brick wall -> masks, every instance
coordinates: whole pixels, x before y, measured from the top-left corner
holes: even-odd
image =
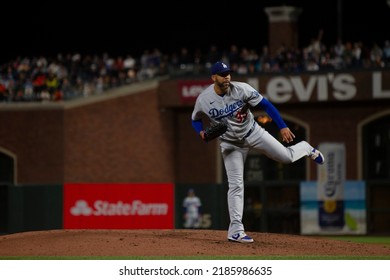
[[[15,154],[16,170],[16,182],[20,184],[48,184],[72,182],[170,182],[174,181],[174,167],[173,114],[168,111],[161,111],[158,106],[157,83],[153,83],[143,88],[138,86],[119,89],[118,92],[108,93],[104,96],[93,96],[86,99],[75,100],[62,103],[38,104],[6,104],[0,110],[0,147],[11,154]]]

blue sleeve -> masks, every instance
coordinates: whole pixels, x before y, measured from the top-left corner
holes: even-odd
[[[280,114],[273,104],[270,102],[265,98],[263,98],[256,107],[260,109],[262,109],[274,120],[277,125],[279,129],[286,128],[287,126],[281,117]]]
[[[203,125],[202,120],[198,119],[200,120],[192,120],[192,126],[198,134],[203,130]]]

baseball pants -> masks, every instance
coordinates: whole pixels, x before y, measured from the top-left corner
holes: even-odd
[[[305,156],[308,156],[313,148],[310,144],[305,141],[286,147],[264,129],[256,123],[256,127],[249,137],[241,141],[233,142],[221,140],[220,145],[222,156],[226,170],[229,188],[228,189],[227,198],[230,221],[228,232],[228,236],[245,231],[242,221],[244,205],[244,164],[249,150],[253,149],[257,150],[275,161],[286,164],[292,163]]]

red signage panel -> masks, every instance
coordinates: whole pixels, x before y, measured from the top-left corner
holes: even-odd
[[[163,184],[119,184],[103,183],[73,184],[64,184],[64,222],[64,229],[170,229],[174,228],[174,185],[169,183]]]
[[[195,103],[196,99],[201,92],[213,83],[212,82],[211,80],[201,80],[195,81],[197,80],[188,81],[184,80],[182,81],[178,81],[178,90],[182,104],[190,103],[191,104]]]

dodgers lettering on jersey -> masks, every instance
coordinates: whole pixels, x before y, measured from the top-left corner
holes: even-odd
[[[244,102],[240,100],[232,104],[227,104],[226,103],[225,108],[221,109],[216,108],[212,108],[209,110],[209,114],[210,118],[215,119],[213,120],[218,120],[222,119],[227,116],[232,117],[235,112],[243,107]]]
[[[192,115],[192,120],[200,119],[202,114],[206,114],[211,123],[224,122],[228,125],[228,131],[220,137],[223,139],[233,141],[237,139],[237,138],[242,139],[248,132],[251,129],[254,122],[254,117],[252,113],[249,109],[245,112],[241,111],[247,104],[253,107],[260,103],[263,97],[260,93],[247,83],[239,82],[233,81],[235,82],[230,82],[230,87],[227,93],[222,96],[218,95],[214,90],[214,84],[211,85],[204,90],[197,98]]]

